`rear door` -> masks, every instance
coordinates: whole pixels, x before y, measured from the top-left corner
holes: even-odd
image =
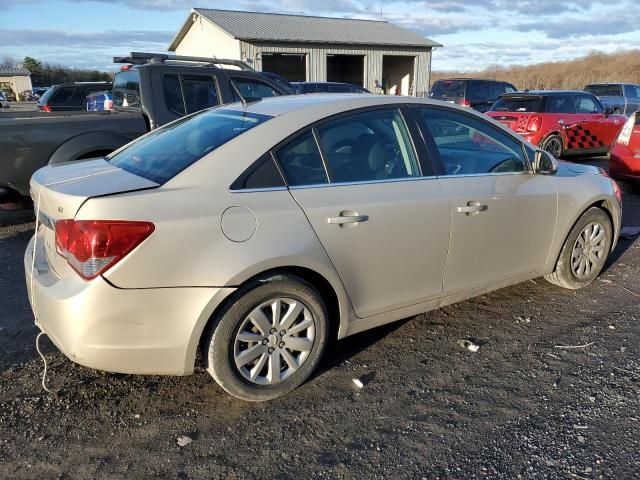
[[[290,186],[291,194],[304,211],[332,261],[345,286],[357,316],[361,318],[412,305],[441,296],[442,280],[449,238],[449,200],[430,170],[422,170],[404,117],[399,108],[384,108],[350,113],[323,123],[303,133],[274,152]]]
[[[475,115],[446,108],[445,107],[416,107],[416,117],[430,147],[431,157],[438,161],[439,181],[450,198],[451,236],[444,281],[444,296],[513,279],[542,269],[546,263],[554,233],[557,211],[557,194],[548,176],[532,174],[522,141]]]

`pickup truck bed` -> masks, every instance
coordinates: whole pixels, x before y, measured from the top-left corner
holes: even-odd
[[[147,131],[148,127],[142,113],[108,112],[79,112],[57,113],[33,112],[0,113],[0,191],[0,202],[9,201],[18,194],[24,196],[29,195],[29,179],[31,174],[47,164],[105,155],[134,139]]]

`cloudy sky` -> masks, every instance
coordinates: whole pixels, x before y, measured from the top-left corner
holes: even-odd
[[[73,66],[113,70],[110,57],[132,51],[164,51],[192,7],[252,10],[388,20],[446,45],[433,55],[434,70],[472,71],[492,65],[526,64],[569,59],[585,55],[594,50],[612,52],[640,46],[640,24],[630,12],[637,11],[638,0],[518,0],[437,0],[433,1],[325,0],[319,1],[297,0],[93,0],[0,0],[0,58],[6,56],[21,58],[27,55],[43,60]]]

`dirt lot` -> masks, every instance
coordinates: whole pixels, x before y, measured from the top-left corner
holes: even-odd
[[[34,348],[35,332],[24,286],[22,255],[31,232],[27,217],[12,216],[0,235],[0,478],[232,478],[487,478],[630,479],[639,477],[640,455],[640,240],[621,240],[603,276],[587,289],[575,292],[558,289],[539,279],[350,338],[331,347],[319,373],[310,381],[283,399],[265,404],[248,404],[229,397],[201,370],[191,377],[140,377],[102,373],[74,365],[47,343],[51,386],[60,390],[57,396],[47,395],[40,387],[41,362]],[[640,197],[624,195],[624,224],[640,226]],[[488,339],[476,354],[462,348],[457,342],[468,337]],[[187,434],[194,441],[181,448],[176,438]],[[365,386],[359,390],[352,381],[360,378]],[[556,348],[587,344],[585,348]]]

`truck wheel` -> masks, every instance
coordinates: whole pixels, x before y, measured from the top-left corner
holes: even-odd
[[[328,314],[321,296],[312,286],[295,276],[281,275],[239,289],[235,300],[218,318],[209,336],[206,347],[207,370],[221,387],[235,397],[249,401],[266,401],[282,396],[303,383],[315,369],[322,355],[328,336]]]
[[[571,230],[562,248],[556,264],[555,271],[544,278],[551,283],[567,289],[580,289],[590,284],[599,274],[603,268],[611,248],[613,237],[613,229],[608,215],[600,208],[592,207],[583,214]]]
[[[560,159],[564,152],[564,146],[562,136],[555,134],[548,136],[541,144],[542,149],[552,154],[555,158]]]

